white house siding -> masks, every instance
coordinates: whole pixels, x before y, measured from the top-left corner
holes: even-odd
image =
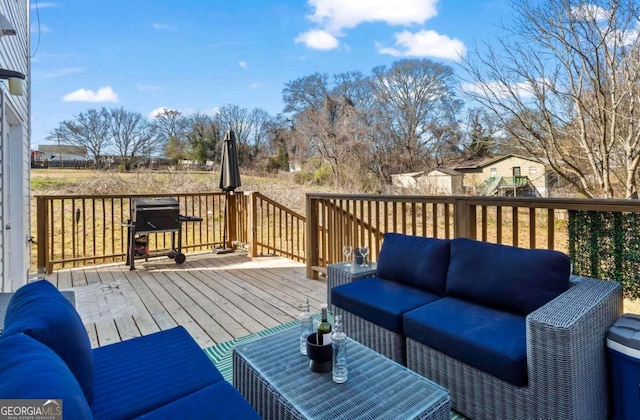
[[[396,188],[410,189],[414,189],[418,187],[418,183],[417,178],[425,172],[411,172],[413,173],[392,174],[391,177],[392,186]]]
[[[452,175],[436,170],[432,171],[424,177],[419,178],[418,182],[431,189],[431,193],[438,195],[457,195],[463,193],[463,178],[462,174],[458,175]]]
[[[513,156],[505,159],[494,162],[482,168],[482,180],[492,177],[513,177],[513,167],[521,167],[521,176],[527,176],[543,198],[547,196],[547,190],[545,169],[544,165],[538,162]]]
[[[0,123],[0,187],[2,191],[0,197],[0,291],[12,291],[27,282],[30,259],[30,245],[28,241],[30,236],[29,197],[30,145],[30,62],[29,57],[30,53],[29,2],[25,0],[0,0],[0,11],[16,29],[17,35],[7,35],[0,37],[0,68],[18,71],[26,75],[23,96],[10,96],[7,80],[0,82],[1,107],[0,112],[2,119]]]

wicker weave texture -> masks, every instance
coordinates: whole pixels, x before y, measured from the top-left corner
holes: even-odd
[[[334,384],[329,373],[322,374],[310,372],[308,358],[300,354],[297,344],[299,328],[294,328],[235,347],[233,355],[233,384],[264,419],[334,419],[338,418],[359,419],[450,419],[450,400],[448,392],[442,387],[353,341],[348,341],[349,379],[345,384]]]
[[[386,329],[353,314],[339,307],[334,307],[334,315],[342,315],[343,319],[343,326],[344,330],[349,337],[377,352],[406,367],[406,360],[405,337],[401,335]]]
[[[368,277],[374,276],[376,271],[375,264],[373,263],[367,267],[354,266],[348,267],[343,264],[345,263],[338,263],[336,264],[331,264],[327,266],[327,301],[329,310],[333,311],[334,309],[331,303],[331,289],[334,287],[345,284]]]
[[[622,313],[622,294],[619,284],[586,278],[579,278],[576,284],[562,295],[527,316],[527,347],[528,385],[521,389],[462,363],[411,339],[407,339],[407,367],[450,389],[453,408],[467,416],[476,419],[606,419],[608,414],[607,370],[605,336],[606,332]]]

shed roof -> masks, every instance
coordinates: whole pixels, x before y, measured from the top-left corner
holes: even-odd
[[[462,173],[457,171],[454,169],[442,167],[437,167],[439,168],[436,168],[432,171],[430,173],[436,172],[440,172],[445,174],[448,175],[455,176],[459,176],[463,175]]]
[[[501,161],[510,158],[517,158],[533,162],[540,163],[539,160],[533,158],[525,157],[513,154],[504,155],[492,157],[484,157],[480,158],[468,159],[452,166],[452,169],[478,169],[483,168]]]

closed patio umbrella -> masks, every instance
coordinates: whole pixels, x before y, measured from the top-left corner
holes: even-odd
[[[233,130],[228,130],[225,134],[222,151],[220,181],[219,186],[225,193],[224,219],[223,236],[223,245],[222,249],[218,248],[214,251],[218,253],[229,252],[233,250],[226,247],[227,217],[228,197],[229,193],[242,185],[240,177],[235,134]]]
[[[222,161],[219,187],[226,192],[234,191],[237,188],[241,186],[236,143],[236,137],[233,130],[228,130],[225,134],[222,153]]]

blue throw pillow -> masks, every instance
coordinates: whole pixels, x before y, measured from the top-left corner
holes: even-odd
[[[55,352],[67,365],[79,383],[89,404],[93,401],[94,380],[93,361],[90,341],[82,321],[72,304],[49,282],[45,280],[40,280],[26,285],[17,290],[9,303],[5,318],[5,327],[2,337],[20,333],[27,334],[44,344]]]
[[[44,404],[55,409],[56,403],[47,401],[62,399],[62,413],[64,419],[92,419],[93,415],[78,383],[66,364],[50,349],[32,338],[22,334],[16,334],[0,340],[0,397],[4,399],[42,399]]]
[[[451,256],[446,287],[446,295],[483,305],[488,307],[522,315],[526,315],[547,303],[568,289],[570,273],[570,261],[568,256],[558,251],[537,249],[526,249],[484,242],[463,238],[458,238],[451,241]]]
[[[445,292],[445,287],[450,255],[450,241],[441,239],[420,237],[393,233],[386,233],[378,258],[377,271],[377,276],[386,279],[421,289],[442,296]]]

